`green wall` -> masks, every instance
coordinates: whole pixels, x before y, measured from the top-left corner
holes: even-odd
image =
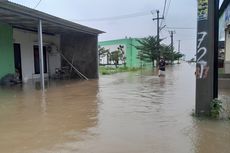
[[[4,24],[0,23],[0,79],[4,76],[9,73],[15,73],[14,62],[14,58],[13,41],[13,28],[11,26]]]
[[[122,39],[114,40],[99,42],[99,46],[100,46],[104,47],[102,46],[118,45],[125,45],[126,47],[126,63],[127,67],[140,67],[140,61],[138,58],[137,60],[138,50],[134,47],[139,44],[138,43],[136,39],[132,38],[125,38],[127,39]]]

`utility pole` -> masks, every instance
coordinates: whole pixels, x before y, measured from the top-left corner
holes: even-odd
[[[178,53],[180,53],[180,44],[181,40],[178,40]],[[178,65],[180,63],[180,59],[178,57]]]
[[[181,40],[178,40],[178,52],[180,52],[180,44]]]
[[[172,30],[173,31],[169,31],[171,39],[171,54],[172,52],[171,57],[171,64],[173,64],[174,56],[173,57],[174,44],[173,46],[174,42],[174,35],[176,32]]]
[[[160,50],[160,31],[159,22],[160,24],[159,20],[164,19],[164,17],[159,17],[159,10],[157,10],[157,18],[153,18],[153,22],[155,20],[157,20],[157,47],[158,55],[161,55]],[[159,61],[159,56],[158,59]]]
[[[196,69],[196,115],[201,116],[209,115],[211,110],[210,105],[212,100],[218,96],[218,22],[219,14],[218,16],[219,8],[219,0],[198,0],[198,20],[197,36]]]

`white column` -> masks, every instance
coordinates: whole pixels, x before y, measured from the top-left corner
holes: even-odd
[[[39,52],[40,62],[39,61],[40,65],[40,73],[41,85],[41,89],[43,90],[45,89],[44,74],[44,68],[43,53],[43,43],[42,28],[42,20],[39,20],[38,31],[39,48]]]

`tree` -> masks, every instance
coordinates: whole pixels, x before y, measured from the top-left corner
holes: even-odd
[[[108,51],[106,55],[107,55],[108,60],[108,62],[109,60],[111,65],[111,61],[115,66],[117,68],[121,61],[123,65],[124,64],[125,67],[126,65],[126,59],[125,54],[124,47],[123,45],[119,45],[115,51],[111,51],[113,52]]]
[[[112,52],[111,52],[110,56],[111,54],[110,58],[111,62],[112,60],[114,64],[117,69],[117,65],[119,64],[119,52],[118,51],[114,51]]]
[[[98,49],[99,61],[101,57],[102,58],[106,56],[107,56],[107,61],[109,56],[110,56],[110,52],[109,49],[105,49],[104,47],[98,46]]]
[[[125,55],[124,46],[123,45],[119,45],[119,47],[117,47],[117,50],[120,55],[120,59],[124,65],[125,68],[126,66],[126,59]]]
[[[178,60],[178,64],[180,59],[180,58],[184,57],[184,54],[183,54],[179,52],[174,52],[174,60]]]
[[[162,56],[163,56],[166,61],[170,61],[172,58],[172,54],[171,47],[167,45],[163,44],[160,46],[160,51]]]
[[[98,46],[98,49],[99,57],[103,56],[102,57],[106,55],[109,51],[109,49],[105,49],[104,47]]]
[[[178,62],[180,58],[184,56],[184,55],[178,52],[172,52],[171,46],[163,44],[160,44],[160,43],[162,40],[161,38],[160,40],[159,45],[159,49],[158,51],[157,42],[157,38],[153,36],[149,36],[142,39],[138,39],[137,41],[138,41],[140,45],[134,47],[138,50],[139,50],[137,58],[142,62],[142,61],[147,62],[152,62],[154,68],[154,61],[156,60],[158,65],[160,55],[161,56],[163,56],[166,61],[172,61],[172,64],[174,60],[178,60]]]
[[[154,67],[154,61],[159,59],[160,53],[160,52],[157,47],[158,41],[157,43],[157,38],[153,36],[148,36],[150,37],[146,37],[142,39],[137,39],[137,40],[140,45],[134,47],[138,50],[139,50],[137,58],[141,60],[141,61],[148,62],[152,62],[152,66]]]

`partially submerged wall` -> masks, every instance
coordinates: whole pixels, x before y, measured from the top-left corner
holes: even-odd
[[[62,53],[68,60],[70,62],[84,75],[89,78],[98,78],[98,59],[97,44],[98,40],[97,36],[91,35],[82,35],[71,33],[67,33],[69,34],[65,34],[61,35],[61,51]],[[62,59],[62,66],[66,66],[65,65],[69,66],[66,61]]]
[[[13,32],[14,43],[16,43],[20,44],[22,67],[22,74],[23,82],[27,82],[29,80],[33,78],[39,78],[40,76],[40,74],[35,74],[34,61],[34,45],[38,45],[38,34],[35,32],[28,31],[19,29],[14,29]],[[55,72],[55,68],[60,68],[61,62],[60,57],[58,54],[54,54],[49,52],[47,52],[47,58],[46,56],[47,62],[47,67],[48,73],[45,74],[45,76],[51,75],[52,76]],[[60,36],[58,35],[49,35],[43,34],[43,45],[47,47],[48,46],[53,46],[50,44],[54,44],[57,48],[59,48],[60,42]]]
[[[14,59],[13,42],[13,31],[12,27],[6,24],[4,24],[0,23],[0,79],[7,74],[12,73],[10,74],[14,74],[15,72],[14,63]]]

